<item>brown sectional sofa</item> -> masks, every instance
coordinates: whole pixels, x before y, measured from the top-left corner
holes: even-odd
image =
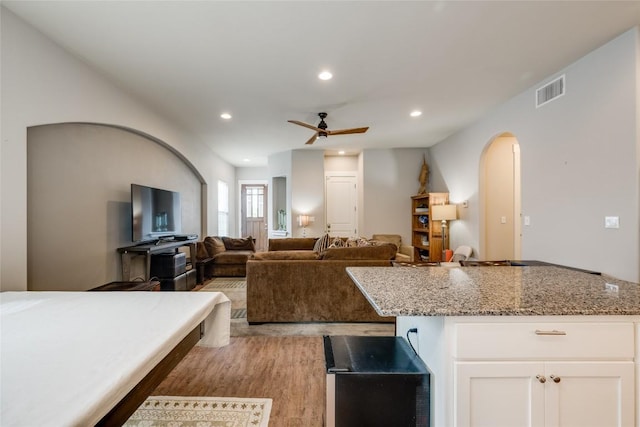
[[[227,237],[209,236],[197,244],[197,257],[198,268],[202,270],[203,278],[220,277],[242,277],[246,276],[246,262],[255,252],[254,242],[251,236],[244,238],[233,238]]]
[[[396,318],[379,316],[347,274],[346,268],[350,266],[391,266],[391,260],[394,259],[397,248],[391,244],[384,244],[373,246],[342,248],[329,248],[321,253],[313,252],[316,238],[291,238],[287,239],[269,239],[269,252],[259,252],[247,261],[247,319],[249,323],[286,322],[394,322]]]

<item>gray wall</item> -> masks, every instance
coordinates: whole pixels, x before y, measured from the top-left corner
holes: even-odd
[[[522,255],[523,259],[535,259],[596,270],[627,280],[640,281],[639,187],[640,143],[639,79],[638,29],[634,28],[544,81],[510,100],[471,126],[431,148],[430,152],[436,185],[449,188],[452,202],[469,201],[469,208],[464,210],[464,219],[451,223],[451,247],[466,244],[479,249],[478,181],[481,154],[487,144],[497,135],[508,132],[517,137],[521,150],[522,188],[522,214],[531,217],[531,226],[523,226]],[[541,108],[535,109],[534,90],[561,74],[566,74],[566,94]],[[604,216],[620,216],[620,229],[604,229]]]
[[[411,196],[416,195],[420,187],[419,179],[423,158],[430,163],[426,149],[405,148],[407,149],[385,149],[365,150],[362,154],[362,198],[360,214],[360,234],[365,237],[369,237],[373,234],[401,234],[403,243],[411,244]],[[438,188],[429,181],[429,191],[447,191],[447,188]]]
[[[81,291],[116,280],[121,280],[121,266],[117,248],[131,244],[130,184],[135,183],[179,192],[181,197],[182,217],[182,233],[201,234],[201,182],[191,169],[171,151],[156,142],[126,130],[106,126],[83,124],[62,124],[32,127],[28,131],[27,155],[28,185],[28,290],[66,290]]]

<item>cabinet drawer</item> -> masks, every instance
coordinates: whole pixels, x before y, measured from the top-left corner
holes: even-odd
[[[550,323],[473,323],[456,325],[455,346],[453,350],[454,357],[461,359],[561,359],[634,359],[634,328],[632,323]]]

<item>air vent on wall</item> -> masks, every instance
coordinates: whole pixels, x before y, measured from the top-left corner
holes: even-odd
[[[542,87],[538,88],[536,91],[536,108],[548,103],[553,100],[565,94],[565,75],[563,75]]]

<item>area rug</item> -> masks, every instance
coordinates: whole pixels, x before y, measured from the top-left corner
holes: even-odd
[[[267,427],[271,409],[272,399],[264,398],[234,398],[200,397],[152,396],[147,399],[136,411],[124,425],[128,427],[198,427],[202,426],[213,427]]]
[[[203,286],[199,291],[221,292],[225,293],[233,302],[231,312],[231,319],[246,319],[247,314],[246,303],[246,278],[214,278]]]
[[[216,291],[220,289],[229,289],[246,288],[246,278],[215,278],[205,284],[200,290],[203,291]]]

